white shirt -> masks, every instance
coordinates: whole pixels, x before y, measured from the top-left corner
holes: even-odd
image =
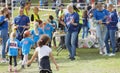
[[[52,49],[45,45],[41,47],[37,47],[35,51],[38,52],[38,58],[39,60],[45,56],[49,56],[49,55],[52,51]]]

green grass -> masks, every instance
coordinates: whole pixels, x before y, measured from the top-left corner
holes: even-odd
[[[68,60],[68,52],[67,50],[63,50],[58,57],[56,54],[57,53],[55,49],[53,49],[53,53],[59,66],[60,66],[60,70],[58,71],[57,72],[53,63],[51,63],[51,64],[53,72],[54,73],[120,73],[120,52],[115,55],[117,56],[113,57],[103,56],[98,54],[98,49],[77,49],[77,54],[76,59],[77,60],[73,61]],[[23,70],[20,69],[20,65],[18,65],[18,68],[19,72],[17,73],[38,73],[39,69],[38,71],[38,67],[37,63],[34,63],[31,65],[32,66]],[[55,13],[51,11],[40,11],[39,14],[41,19],[47,19],[49,14],[53,15],[54,17],[55,15]],[[0,73],[8,73],[8,64],[0,64]],[[14,17],[17,16],[18,12],[17,8],[14,12]],[[31,56],[34,50],[32,50],[30,54],[30,56]],[[32,11],[32,9],[30,12],[31,15]],[[45,15],[46,14],[48,15]]]
[[[98,49],[77,49],[77,54],[76,59],[77,60],[73,61],[68,60],[68,52],[67,50],[63,50],[59,55],[58,57],[56,54],[57,53],[54,49],[53,52],[53,53],[60,68],[59,72],[58,70],[57,72],[53,63],[51,63],[52,69],[54,73],[119,73],[120,71],[120,53],[116,53],[118,54],[114,57],[103,56],[98,54]],[[37,63],[34,63],[31,65],[32,66],[23,70],[20,69],[20,65],[18,65],[18,68],[19,72],[17,73],[36,73],[34,72],[38,73],[39,69],[38,71],[38,67]],[[8,73],[7,70],[8,64],[0,64],[0,73]],[[31,53],[32,55],[32,52]]]

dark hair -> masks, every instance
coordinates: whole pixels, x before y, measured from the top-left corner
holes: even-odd
[[[53,20],[54,18],[51,14],[49,17],[50,20]]]
[[[36,23],[37,21],[40,25],[41,24],[44,22],[42,20],[36,20]]]
[[[44,34],[44,36],[43,34],[39,40],[38,40],[37,44],[39,47],[43,47],[41,46],[48,44],[46,43],[50,42],[50,40],[49,36],[48,36]]]
[[[73,8],[76,12],[80,12],[80,10],[74,5],[73,4]]]
[[[85,10],[83,12],[83,16],[82,17],[84,18],[88,16],[87,13],[89,11]]]
[[[4,13],[9,10],[8,9],[8,7],[7,9],[6,7],[2,9],[3,13]],[[9,11],[8,14],[5,15],[7,19],[8,18],[10,21],[10,14]]]
[[[26,2],[25,5],[27,5],[31,4],[31,2]]]

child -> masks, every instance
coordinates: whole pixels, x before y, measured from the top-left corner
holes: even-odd
[[[20,43],[21,43],[22,49],[22,53],[24,56],[22,63],[22,68],[24,68],[24,66],[28,60],[28,55],[30,51],[32,45],[34,45],[33,39],[32,41],[30,37],[29,39],[30,33],[28,30],[26,30],[23,35],[24,38],[22,39]]]
[[[41,20],[37,20],[34,25],[34,30],[31,31],[31,34],[33,39],[35,43],[35,49],[37,46],[37,42],[42,34],[44,34],[43,30],[38,26],[42,24],[42,21]]]
[[[83,25],[82,29],[83,27],[83,32],[82,37],[83,39],[87,37],[88,35],[88,28],[89,30],[88,22],[88,18],[87,11],[86,9],[83,13],[83,17],[82,15],[83,19]]]
[[[19,46],[20,48],[20,43],[16,38],[16,33],[14,32],[12,32],[10,36],[10,40],[9,38],[6,44],[6,53],[8,49],[9,61],[9,71],[12,72],[12,57],[14,60],[14,73],[18,72],[17,71],[17,62],[18,50]]]
[[[51,40],[52,38],[52,37],[54,29],[53,28],[51,24],[50,26],[50,22],[49,24],[47,20],[45,20],[43,24],[43,28],[44,34],[47,34],[50,38]],[[50,48],[51,46],[51,41],[49,44]]]
[[[49,17],[49,21],[50,23],[53,27],[53,34],[55,32],[57,28],[57,24],[56,21],[55,21],[53,16],[51,14]],[[56,42],[55,37],[53,38],[54,48],[56,48]]]
[[[57,70],[59,69],[59,68],[52,54],[52,49],[49,47],[47,45],[50,40],[50,38],[46,35],[42,35],[38,42],[38,46],[35,51],[32,57],[27,63],[27,65],[30,65],[36,57],[38,54],[39,63],[40,73],[52,73],[52,71],[50,65],[49,56],[55,65]]]

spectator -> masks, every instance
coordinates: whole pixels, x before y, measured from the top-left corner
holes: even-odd
[[[8,39],[8,20],[10,19],[8,9],[7,8],[3,8],[1,12],[0,21],[1,25],[0,26],[0,36],[2,39],[2,61],[0,62],[4,62],[2,63],[7,62],[5,54],[5,51],[6,43]]]
[[[31,2],[26,2],[24,8],[24,15],[29,16],[29,12],[31,4]]]
[[[83,19],[83,25],[82,29],[83,27],[83,32],[82,36],[83,40],[85,38],[87,38],[88,34],[89,27],[88,22],[88,18],[87,11],[86,9],[83,13],[83,17],[82,15]]]
[[[107,29],[105,24],[106,20],[106,17],[108,14],[105,9],[104,10],[101,3],[98,3],[97,5],[97,9],[95,10],[93,15],[96,22],[96,32],[98,40],[100,47],[99,46],[100,52],[98,53],[103,54],[105,53],[104,48],[105,50],[105,43],[104,42],[105,36]]]
[[[69,57],[70,55],[69,59],[73,60],[71,61],[75,60],[76,50],[76,42],[78,34],[79,29],[78,24],[79,26],[79,17],[78,13],[74,12],[73,5],[68,5],[67,8],[68,12],[65,16],[65,20],[64,18],[65,23],[62,21],[61,23],[65,26],[66,26],[67,31],[65,43],[66,43],[66,48],[67,46],[69,53]]]
[[[109,14],[107,18],[107,24],[106,22],[107,26],[107,32],[105,38],[105,44],[107,51],[107,55],[111,56],[115,56],[116,47],[116,43],[115,34],[117,30],[117,26],[118,20],[117,14],[114,10],[114,7],[111,3],[108,7]],[[112,50],[112,53],[110,53],[110,46],[108,41],[110,38]]]
[[[34,22],[36,22],[36,20],[40,20],[39,13],[38,15],[39,10],[38,7],[34,7],[33,12],[32,16],[31,14],[31,20],[30,29],[31,31],[34,27]]]
[[[19,15],[16,17],[15,18],[13,23],[14,25],[15,30],[16,28],[16,37],[20,42],[23,38],[23,35],[24,31],[29,29],[31,27],[29,25],[30,21],[28,16],[24,15],[24,10],[25,9],[21,8],[19,10]],[[21,55],[21,60],[23,60],[23,55]],[[21,63],[23,61],[18,62]]]
[[[25,6],[26,0],[20,0],[20,6],[23,7]]]

